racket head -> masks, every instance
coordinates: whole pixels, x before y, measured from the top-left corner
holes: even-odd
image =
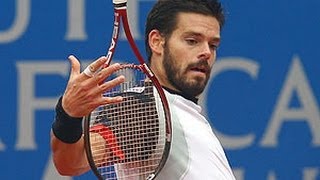
[[[144,68],[142,65],[126,64],[122,64],[120,69],[108,78],[113,78],[120,75],[126,76],[126,81],[118,86],[104,93],[103,96],[109,97],[122,96],[124,100],[121,103],[104,105],[97,108],[89,115],[85,117],[84,126],[85,147],[88,161],[93,171],[99,179],[127,179],[128,177],[136,179],[153,179],[157,175],[164,165],[167,159],[169,153],[171,140],[171,127],[170,114],[168,111],[169,107],[164,103],[161,94],[162,89],[153,83],[144,72]]]

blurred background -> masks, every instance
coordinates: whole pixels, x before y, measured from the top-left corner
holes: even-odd
[[[199,103],[203,105],[203,112],[209,119],[225,148],[226,153],[238,180],[320,180],[320,72],[320,9],[320,1],[316,0],[257,0],[253,1],[243,0],[222,0],[226,13],[227,20],[222,32],[222,44],[218,51],[218,59],[214,67],[211,80]],[[54,107],[58,98],[63,92],[67,82],[70,67],[67,58],[70,54],[76,55],[84,65],[105,54],[109,45],[112,31],[113,13],[111,1],[105,0],[87,1],[83,0],[50,1],[46,0],[0,0],[0,80],[1,84],[0,157],[0,179],[46,179],[50,180],[63,179],[96,179],[91,172],[78,177],[60,177],[52,164],[50,146],[50,130],[54,115]],[[156,0],[128,0],[131,28],[140,50],[144,53],[144,27],[146,15]],[[128,45],[122,36],[115,55],[116,60],[127,59],[135,61]]]

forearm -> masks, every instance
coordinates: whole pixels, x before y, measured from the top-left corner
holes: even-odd
[[[63,142],[56,137],[52,131],[51,134],[51,146],[53,155],[53,159],[55,166],[57,170],[61,175],[72,176],[76,176],[84,173],[88,171],[90,168],[88,164],[84,147],[84,141],[83,137],[78,141],[77,142],[72,144],[66,143]]]

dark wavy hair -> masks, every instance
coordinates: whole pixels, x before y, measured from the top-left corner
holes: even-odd
[[[223,9],[221,3],[217,0],[158,0],[149,13],[146,23],[145,36],[145,45],[146,49],[147,57],[150,63],[152,52],[148,44],[149,39],[148,36],[151,31],[155,29],[159,31],[166,39],[170,38],[171,34],[175,30],[177,23],[177,17],[179,13],[194,13],[211,16],[215,17],[218,21],[221,28],[224,24],[225,20]]]

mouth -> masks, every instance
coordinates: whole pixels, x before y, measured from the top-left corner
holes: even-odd
[[[204,67],[193,67],[189,70],[202,73],[207,74],[208,70],[208,68]]]

